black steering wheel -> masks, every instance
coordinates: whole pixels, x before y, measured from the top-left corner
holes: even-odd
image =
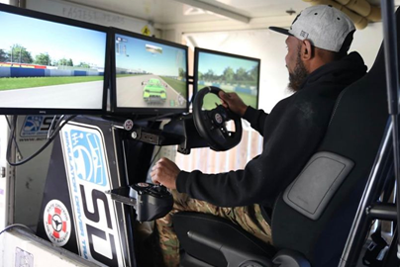
[[[242,125],[240,116],[235,114],[221,105],[217,105],[217,107],[211,110],[202,110],[203,100],[206,94],[212,93],[218,96],[218,93],[222,90],[219,88],[210,86],[202,89],[196,94],[193,105],[193,118],[195,126],[200,136],[208,142],[213,150],[220,151],[225,151],[235,146],[240,142],[242,135]],[[226,127],[226,121],[233,120],[235,127],[235,132],[228,131]]]

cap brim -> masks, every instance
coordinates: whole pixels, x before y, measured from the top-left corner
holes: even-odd
[[[268,30],[270,30],[283,34],[288,35],[292,35],[288,32],[290,31],[287,29],[276,27],[272,26],[268,28],[270,29]]]

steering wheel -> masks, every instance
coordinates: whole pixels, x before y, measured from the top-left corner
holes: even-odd
[[[217,95],[222,90],[219,88],[210,86],[202,89],[196,94],[193,105],[193,118],[195,126],[200,136],[208,142],[213,150],[220,151],[225,151],[235,146],[240,142],[242,135],[242,125],[240,116],[235,114],[221,105],[217,105],[217,107],[211,110],[202,110],[203,102],[205,95],[209,93]],[[235,132],[228,131],[226,127],[226,121],[233,120],[235,127]]]

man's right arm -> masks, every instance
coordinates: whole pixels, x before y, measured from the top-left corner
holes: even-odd
[[[265,121],[268,114],[266,113],[262,110],[257,110],[249,106],[243,116],[243,118],[250,122],[252,128],[259,132],[263,137],[264,125]]]
[[[256,130],[263,136],[263,128],[266,117],[268,114],[261,110],[256,110],[251,107],[246,105],[236,93],[226,93],[222,91],[218,94],[222,101],[222,104],[225,108],[229,108],[233,112],[250,122],[252,127]]]

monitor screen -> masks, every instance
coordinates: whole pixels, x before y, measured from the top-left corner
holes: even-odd
[[[188,104],[187,47],[182,45],[173,43],[120,30],[116,30],[114,37],[115,43],[113,75],[114,111],[134,113],[164,114],[182,112],[187,111]]]
[[[106,46],[108,29],[103,27],[4,5],[0,5],[0,22],[2,26],[0,44],[0,114],[31,114],[36,113],[59,114],[96,114],[105,111],[105,80],[109,85],[106,77]]]
[[[196,92],[208,86],[215,86],[227,92],[234,92],[238,94],[244,102],[246,104],[255,108],[258,108],[260,62],[260,59],[247,57],[199,48],[195,48],[194,85],[195,92]],[[204,99],[203,104],[203,109],[211,109],[215,108],[215,104],[221,103],[217,96],[211,94],[207,94]]]

